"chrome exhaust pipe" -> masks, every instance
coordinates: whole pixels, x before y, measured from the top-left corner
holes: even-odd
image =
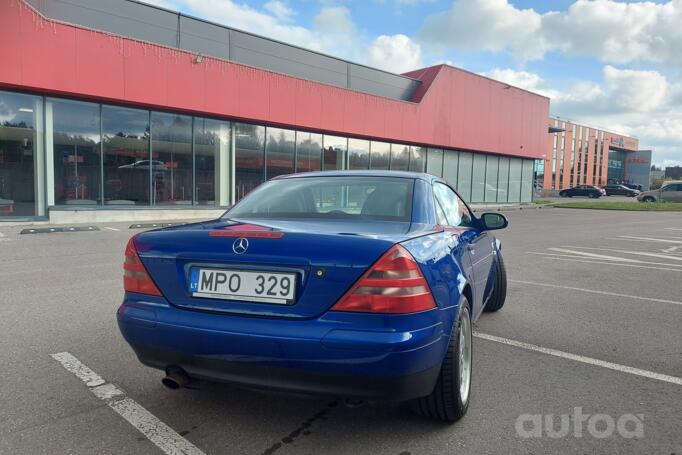
[[[176,367],[170,367],[166,369],[166,375],[161,381],[164,386],[170,389],[177,390],[177,389],[186,387],[190,380],[189,376],[187,374],[182,368]]]
[[[343,400],[343,403],[345,407],[353,409],[354,408],[358,408],[363,406],[367,404],[365,400],[357,399],[347,398]]]

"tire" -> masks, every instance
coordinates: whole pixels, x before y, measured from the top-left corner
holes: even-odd
[[[496,276],[495,283],[491,297],[484,308],[484,312],[495,312],[499,310],[503,307],[506,300],[507,288],[507,280],[506,269],[501,254],[496,255],[497,259],[496,264]]]
[[[449,343],[436,384],[430,395],[409,401],[410,407],[415,414],[446,422],[453,423],[460,419],[466,414],[470,402],[472,361],[472,327],[469,303],[465,296],[461,296],[459,304],[458,318],[452,330]],[[462,383],[462,378],[466,378],[466,384]],[[464,364],[465,371],[461,370]]]
[[[561,197],[567,197],[567,194],[564,192],[560,192],[559,195]]]
[[[588,196],[588,198],[596,198],[597,196],[593,193],[589,193]]]
[[[651,196],[647,196],[642,199],[643,202],[655,202],[655,198]]]

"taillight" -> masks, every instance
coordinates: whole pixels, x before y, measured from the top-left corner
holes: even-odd
[[[378,260],[330,310],[337,311],[384,313],[400,314],[418,312],[436,307],[428,285],[417,263],[407,250],[399,245],[395,245]]]
[[[158,296],[162,295],[151,279],[140,259],[135,246],[134,237],[129,240],[125,250],[125,258],[123,266],[124,270],[124,287],[125,291]]]

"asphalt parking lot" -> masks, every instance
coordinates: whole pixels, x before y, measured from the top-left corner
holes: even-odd
[[[542,453],[632,453],[681,454],[682,446],[682,216],[678,213],[619,212],[548,209],[507,212],[511,228],[499,233],[510,280],[507,304],[499,313],[482,315],[475,327],[473,396],[467,417],[451,426],[413,416],[404,405],[374,403],[350,409],[337,400],[256,392],[223,385],[200,383],[193,389],[169,391],[160,384],[162,373],[142,366],[119,334],[114,315],[122,297],[122,257],[125,243],[134,231],[123,224],[99,224],[97,231],[20,235],[21,227],[0,227],[0,435],[0,453],[162,453],[161,446],[169,453],[242,454],[311,454]],[[69,357],[51,355],[67,352],[80,363],[74,364]]]

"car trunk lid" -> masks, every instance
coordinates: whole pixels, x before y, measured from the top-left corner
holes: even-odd
[[[228,220],[224,219],[145,232],[136,237],[135,241],[141,260],[155,283],[170,303],[186,309],[222,312],[246,315],[291,318],[307,318],[314,317],[328,310],[378,258],[394,244],[412,237],[416,234],[410,231],[410,223],[372,222],[316,221],[264,221]],[[212,298],[196,295],[190,289],[190,275],[196,269],[217,269],[292,274],[295,278],[295,298],[288,304]],[[244,238],[248,240],[246,251],[236,251],[234,244]]]

